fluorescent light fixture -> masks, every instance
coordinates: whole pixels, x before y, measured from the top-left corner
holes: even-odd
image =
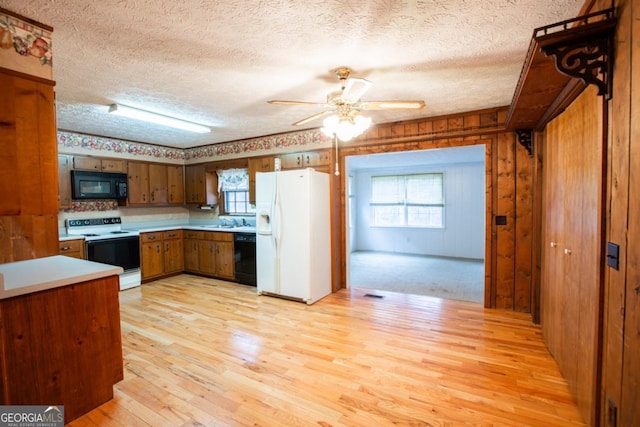
[[[163,115],[142,110],[118,104],[112,104],[109,109],[109,113],[111,113],[130,118],[180,129],[198,133],[207,133],[212,132],[210,128],[206,126],[183,120]]]

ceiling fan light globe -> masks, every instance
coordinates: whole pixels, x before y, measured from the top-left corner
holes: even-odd
[[[338,138],[343,141],[350,141],[356,134],[356,129],[355,124],[348,120],[341,120],[338,124],[336,131]]]
[[[359,115],[355,117],[354,125],[356,130],[355,131],[355,136],[357,136],[361,134],[369,128],[372,122],[371,118],[360,115]]]

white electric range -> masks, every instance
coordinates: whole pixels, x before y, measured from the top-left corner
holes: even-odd
[[[141,285],[140,260],[139,232],[132,230],[122,230],[122,222],[120,217],[111,217],[109,218],[73,219],[67,219],[65,224],[68,235],[84,236],[85,242],[85,259],[93,261],[122,267],[124,271],[120,276],[120,290],[127,289]]]

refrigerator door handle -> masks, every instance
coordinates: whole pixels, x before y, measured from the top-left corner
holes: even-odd
[[[280,278],[280,249],[279,245],[280,241],[280,216],[281,212],[279,210],[280,206],[279,201],[280,194],[279,196],[278,174],[276,174],[274,178],[274,186],[271,210],[271,227],[272,231],[271,236],[274,252],[274,283],[276,292],[280,293],[281,289]]]

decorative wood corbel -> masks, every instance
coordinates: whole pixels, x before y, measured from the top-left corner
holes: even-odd
[[[570,77],[578,78],[587,84],[595,84],[598,88],[598,94],[610,99],[612,95],[613,39],[616,22],[614,15],[614,9],[607,10],[581,17],[575,20],[563,22],[565,29],[561,31],[542,35],[536,38],[543,52],[548,56],[553,56],[557,70]],[[568,22],[577,26],[567,27]],[[589,22],[590,19],[599,19],[594,22]],[[580,21],[585,22],[581,25],[577,25]],[[544,30],[551,30],[546,26]]]
[[[516,129],[515,132],[518,138],[519,143],[528,151],[529,156],[533,156],[533,129]]]

